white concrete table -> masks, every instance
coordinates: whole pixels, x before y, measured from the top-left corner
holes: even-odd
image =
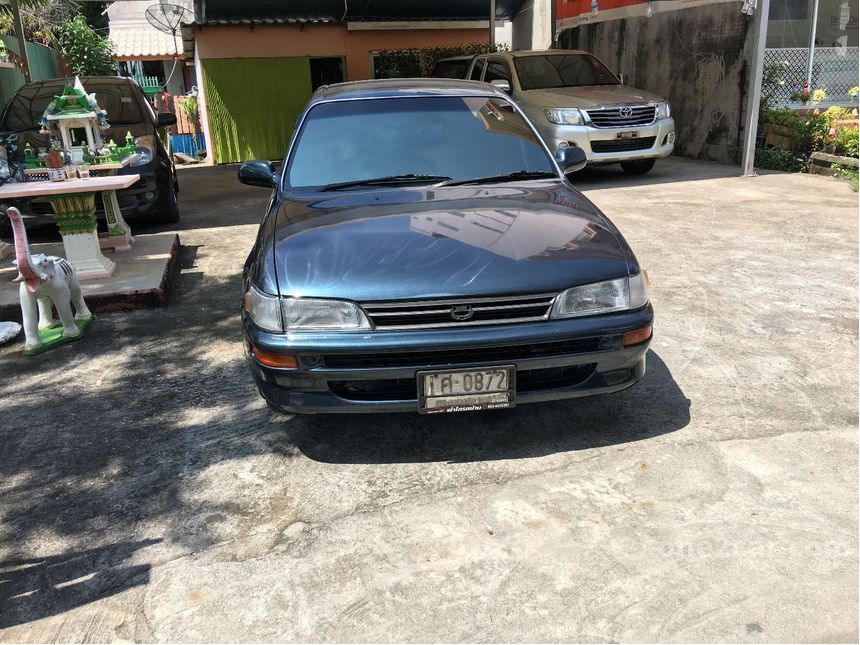
[[[133,240],[129,226],[122,217],[115,191],[129,187],[140,179],[139,174],[129,174],[91,178],[84,180],[69,180],[60,182],[40,181],[0,185],[0,201],[39,197],[45,197],[51,204],[63,242],[67,259],[74,265],[81,280],[108,277],[113,274],[116,264],[102,254],[97,229],[97,222],[95,214],[95,194],[101,192],[110,238],[118,240],[113,246],[118,250],[128,250]]]

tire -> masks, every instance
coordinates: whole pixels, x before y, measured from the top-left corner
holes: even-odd
[[[157,214],[153,215],[150,221],[159,224],[170,224],[178,222],[180,217],[176,193],[172,177],[163,188],[159,192],[163,194]]]
[[[654,166],[656,161],[655,159],[646,159],[642,160],[623,162],[620,165],[626,174],[635,175],[640,175],[645,174],[651,170]]]

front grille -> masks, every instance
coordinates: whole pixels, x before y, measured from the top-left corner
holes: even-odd
[[[654,123],[656,116],[656,106],[650,105],[642,105],[640,106],[625,106],[609,108],[603,108],[586,111],[591,122],[595,127],[602,128],[612,128],[632,126],[644,126]],[[629,108],[630,114],[625,113]],[[625,116],[621,115],[624,110]]]
[[[329,382],[330,391],[341,398],[358,401],[408,401],[417,399],[417,378],[405,378],[403,379],[388,379],[333,381]],[[517,371],[516,380],[516,392],[521,393],[575,386],[581,384],[593,374],[597,364],[580,365]]]
[[[596,141],[591,141],[591,145],[592,151],[596,153],[609,152],[633,151],[650,149],[654,144],[656,137],[651,137],[631,138]]]
[[[556,293],[530,295],[498,297],[478,297],[465,299],[443,300],[363,303],[362,307],[377,329],[388,330],[486,325],[535,321],[547,319]]]
[[[593,337],[524,345],[502,346],[456,350],[437,350],[389,353],[360,353],[328,354],[323,357],[324,367],[341,369],[403,367],[429,367],[459,365],[497,361],[511,361],[552,356],[560,356],[597,351],[600,347],[600,338]]]

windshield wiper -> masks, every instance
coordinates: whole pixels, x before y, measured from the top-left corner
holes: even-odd
[[[522,170],[493,176],[479,177],[465,180],[447,181],[442,184],[442,186],[452,186],[470,184],[479,184],[499,182],[514,181],[526,179],[557,177],[557,174],[551,171],[537,171]]]
[[[397,175],[329,184],[319,189],[322,191],[333,191],[345,188],[364,186],[377,186],[393,185],[413,183],[436,182],[450,180],[452,177],[437,175],[425,175],[408,173]]]

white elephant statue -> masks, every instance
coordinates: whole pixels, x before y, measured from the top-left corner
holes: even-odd
[[[92,315],[83,298],[75,267],[64,258],[41,254],[31,255],[25,229],[18,209],[11,207],[6,211],[13,228],[16,258],[14,262],[20,274],[12,281],[20,283],[19,294],[25,337],[25,350],[38,348],[42,343],[38,330],[50,328],[55,325],[52,308],[55,307],[63,327],[63,336],[71,339],[82,334],[75,321],[91,319]],[[75,310],[73,315],[72,304]]]

